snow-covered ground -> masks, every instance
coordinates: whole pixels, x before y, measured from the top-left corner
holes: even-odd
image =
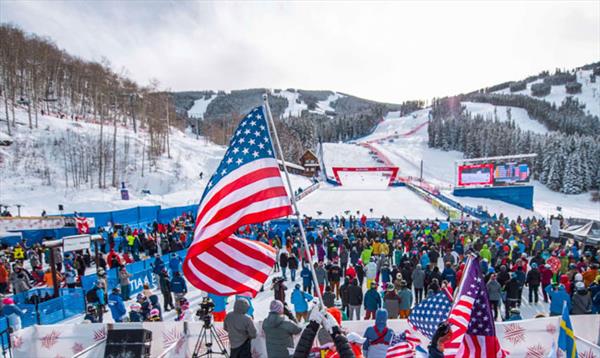
[[[27,126],[27,115],[23,110],[17,110],[17,132],[12,136],[13,144],[7,147],[0,147],[0,203],[12,206],[8,209],[16,213],[15,205],[20,203],[22,215],[39,215],[44,209],[49,213],[57,213],[58,204],[63,204],[66,212],[79,211],[104,211],[148,205],[160,205],[166,207],[189,205],[198,202],[210,176],[224,155],[225,147],[217,145],[203,138],[196,139],[194,134],[171,128],[170,134],[170,159],[166,153],[150,162],[145,154],[142,165],[142,152],[149,144],[148,134],[142,129],[136,135],[131,128],[117,127],[117,149],[119,157],[128,159],[117,162],[117,183],[124,182],[129,190],[129,201],[121,200],[119,189],[109,187],[112,180],[112,161],[108,162],[106,182],[109,188],[99,189],[97,183],[97,163],[92,163],[94,186],[84,182],[78,187],[73,187],[71,177],[65,182],[65,146],[63,141],[75,138],[87,141],[99,141],[101,128],[98,124],[46,116],[39,116],[39,128],[30,130]],[[309,179],[301,176],[291,175],[292,186],[294,190],[308,187],[311,183]],[[103,135],[105,146],[112,146],[113,126],[105,124]],[[151,194],[143,194],[141,190],[149,190]],[[77,152],[77,156],[85,154]],[[73,145],[73,150],[79,149]]]
[[[282,90],[278,93],[273,93],[274,95],[286,98],[288,101],[288,106],[285,110],[283,116],[285,117],[296,116],[300,116],[302,111],[308,109],[307,105],[299,99],[299,93],[294,91],[294,92],[286,90]]]
[[[377,218],[385,215],[391,218],[430,219],[436,218],[445,219],[443,215],[406,187],[393,187],[385,189],[348,189],[343,186],[339,187],[334,187],[324,184],[320,189],[298,202],[299,208],[303,214],[317,218],[330,218],[335,215],[348,216],[343,212],[348,211],[356,216],[359,211],[359,216],[364,213],[367,217]],[[323,212],[320,217],[318,211]]]
[[[600,79],[596,76],[596,82],[592,83],[590,80],[590,75],[592,74],[592,70],[579,70],[576,72],[577,82],[582,83],[582,92],[578,94],[572,95],[566,93],[565,85],[553,86],[551,88],[551,93],[544,97],[535,97],[555,104],[558,106],[563,102],[566,97],[571,96],[578,99],[579,102],[586,105],[586,111],[590,114],[595,115],[600,117]],[[519,94],[531,96],[531,84],[543,82],[544,80],[540,79],[527,84],[527,88],[524,90],[516,92],[512,92],[512,94]],[[507,88],[494,93],[511,94],[510,89]]]
[[[188,112],[188,116],[191,118],[196,118],[203,119],[208,106],[217,95],[216,94],[212,95],[208,98],[209,99],[203,98],[194,101],[194,103],[192,107]]]
[[[323,143],[323,159],[328,176],[333,176],[331,167],[372,167],[383,166],[374,159],[373,159],[367,148],[354,144],[342,143]]]
[[[530,131],[539,134],[545,134],[549,132],[547,128],[542,123],[530,118],[526,110],[522,108],[503,106],[495,106],[491,104],[470,102],[461,102],[462,105],[465,106],[467,111],[474,115],[481,115],[486,119],[497,119],[500,121],[507,121],[510,113],[510,117],[519,128],[524,131]]]

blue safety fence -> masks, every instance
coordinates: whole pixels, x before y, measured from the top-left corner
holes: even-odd
[[[91,233],[96,233],[98,228],[107,226],[111,223],[116,223],[126,225],[133,227],[136,226],[143,227],[156,221],[165,223],[185,213],[190,212],[195,216],[197,208],[197,204],[185,206],[166,208],[158,206],[150,206],[136,207],[114,211],[100,212],[78,212],[78,216],[94,218],[95,224],[95,228],[91,228]],[[44,238],[51,238],[55,239],[77,234],[77,229],[73,227],[66,228],[35,230],[25,230],[21,231],[24,240],[28,246],[42,242]],[[68,213],[66,214],[57,214],[60,216],[73,217],[75,213]]]
[[[8,328],[9,327],[8,323],[8,319],[5,317],[0,317],[0,343],[2,347],[3,351],[9,347],[10,339],[10,334]]]

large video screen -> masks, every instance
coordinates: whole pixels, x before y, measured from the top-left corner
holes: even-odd
[[[530,180],[531,172],[529,164],[525,162],[499,162],[494,164],[490,163],[467,165],[458,166],[458,186],[504,186],[528,183]]]
[[[458,167],[458,186],[492,185],[494,182],[494,175],[493,177],[494,165],[492,164],[478,164],[474,165],[463,165]]]
[[[528,183],[530,180],[531,171],[528,163],[522,162],[506,162],[502,163],[498,163],[494,165],[494,186],[502,186],[515,184]]]

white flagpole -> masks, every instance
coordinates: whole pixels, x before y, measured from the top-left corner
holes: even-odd
[[[272,139],[274,136],[276,147],[277,145],[276,152],[280,158],[282,167],[283,167],[291,199],[292,204],[299,228],[303,241],[306,255],[308,258],[310,270],[312,275],[312,279],[314,283],[315,290],[319,299],[320,309],[324,307],[323,299],[318,284],[316,273],[314,269],[312,256],[310,250],[307,240],[306,235],[302,222],[301,215],[296,202],[289,174],[286,165],[274,121],[271,112],[268,100],[268,95],[263,93],[263,100],[269,122],[272,128]]]

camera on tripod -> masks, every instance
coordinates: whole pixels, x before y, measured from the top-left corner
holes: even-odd
[[[205,325],[209,326],[211,322],[211,318],[212,316],[211,314],[214,310],[215,306],[213,300],[208,297],[204,297],[201,303],[200,304],[200,308],[196,311],[196,315],[200,320],[204,321]]]

